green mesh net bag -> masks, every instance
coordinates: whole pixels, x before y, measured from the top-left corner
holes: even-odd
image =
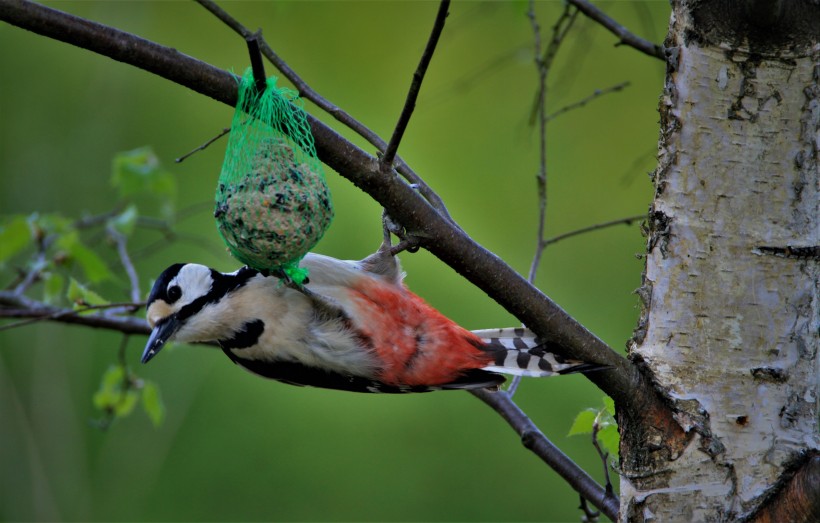
[[[226,153],[216,192],[215,216],[219,232],[234,257],[254,269],[287,277],[301,284],[307,275],[307,270],[298,267],[300,260],[320,240],[333,218],[331,198],[321,164],[317,157],[307,117],[297,93],[289,89],[276,87],[276,77],[267,78],[265,91],[259,94],[250,67],[244,74],[239,87],[239,95]]]

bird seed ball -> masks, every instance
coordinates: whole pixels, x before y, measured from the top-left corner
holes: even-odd
[[[301,259],[319,241],[331,222],[333,214],[329,191],[322,174],[313,171],[307,163],[296,163],[292,151],[284,146],[273,151],[266,149],[254,157],[250,171],[239,180],[228,184],[220,183],[217,191],[215,215],[220,233],[234,256],[242,262],[256,269],[275,269],[287,263]]]

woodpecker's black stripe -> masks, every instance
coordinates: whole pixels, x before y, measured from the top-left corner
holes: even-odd
[[[241,358],[228,349],[222,348],[226,355],[235,363],[258,375],[296,386],[306,386],[362,393],[386,393],[391,394],[428,392],[438,390],[450,390],[498,387],[506,379],[500,375],[480,370],[470,370],[457,380],[451,383],[435,386],[396,386],[363,377],[332,372],[291,361],[280,360],[276,361],[266,361]]]
[[[520,368],[524,369],[528,368],[529,363],[532,356],[526,352],[521,351],[517,353],[516,359],[516,363]]]
[[[234,332],[231,338],[218,340],[219,345],[224,349],[242,349],[250,347],[256,344],[264,331],[265,325],[262,320],[258,319],[244,323],[238,331]]]
[[[519,337],[520,338],[514,338],[512,339],[514,348],[520,350],[525,350],[530,348],[530,347],[523,339]]]
[[[182,307],[177,313],[177,317],[179,321],[183,321],[196,314],[209,304],[218,302],[227,294],[243,286],[252,278],[260,273],[256,270],[244,267],[235,274],[224,274],[212,269],[211,268],[212,285],[210,290],[204,295],[194,300],[190,303]]]
[[[549,361],[545,359],[541,358],[540,358],[538,362],[538,365],[539,369],[546,371],[550,371],[550,372],[554,371],[553,367]]]

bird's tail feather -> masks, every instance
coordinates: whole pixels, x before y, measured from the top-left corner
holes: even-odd
[[[539,338],[530,330],[523,328],[507,328],[472,331],[486,342],[485,349],[493,353],[494,363],[482,369],[487,371],[527,377],[542,377],[581,372],[589,372],[606,368],[605,366],[565,358],[554,353],[549,350],[551,343]]]

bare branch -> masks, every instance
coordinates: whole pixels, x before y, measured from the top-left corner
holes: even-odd
[[[127,241],[126,237],[110,225],[105,229],[109,235],[115,242],[120,260],[129,278],[131,288],[130,297],[132,302],[136,303],[140,301],[140,292],[139,278],[136,270],[127,251]]]
[[[553,26],[551,41],[542,55],[540,28],[536,18],[534,1],[531,0],[528,14],[533,30],[535,47],[534,58],[539,77],[535,105],[532,116],[537,117],[539,136],[539,170],[536,177],[539,212],[536,249],[527,278],[530,283],[534,283],[544,248],[543,242],[545,232],[548,197],[547,162],[547,123],[546,108],[548,89],[547,80],[555,57],[565,37],[575,21],[578,11],[573,9],[569,4],[565,4],[564,9],[561,15]]]
[[[580,503],[579,507],[584,513],[584,519],[581,520],[585,523],[597,523],[599,520],[600,512],[590,509],[588,503],[587,499],[580,495]]]
[[[256,89],[260,96],[265,91],[267,86],[267,80],[259,44],[261,37],[261,29],[255,33],[246,36],[245,38],[249,52],[252,71]]]
[[[546,247],[562,240],[590,232],[618,225],[630,225],[646,218],[646,215],[635,215],[627,217],[592,225],[560,234],[551,238],[545,239],[543,243],[543,247]]]
[[[88,311],[101,309],[126,308],[138,307],[142,304],[133,303],[111,304],[85,307],[77,310],[54,307],[35,300],[6,291],[0,291],[0,317],[30,318],[30,321],[16,323],[3,326],[0,330],[5,330],[45,320],[74,324],[117,331],[127,334],[149,334],[150,330],[145,320],[127,316],[120,316],[100,314],[82,314]]]
[[[595,90],[592,94],[578,101],[563,107],[546,116],[547,123],[548,122],[561,115],[576,109],[583,107],[592,101],[609,94],[621,91],[630,85],[630,82],[626,81],[606,88]]]
[[[599,419],[603,411],[600,411],[593,422],[592,433],[592,443],[598,454],[602,462],[605,480],[605,489],[607,496],[614,496],[613,488],[610,477],[609,470],[608,461],[609,454],[602,449],[598,440],[598,433],[600,429]]]
[[[43,270],[47,266],[46,253],[47,248],[50,241],[46,238],[38,238],[37,243],[38,247],[36,256],[29,271],[25,275],[21,282],[15,287],[13,292],[19,295],[23,295],[37,280],[40,276]]]
[[[571,486],[582,496],[587,499],[613,521],[618,519],[619,501],[617,497],[609,493],[551,442],[513,401],[505,392],[491,392],[485,389],[469,391],[501,415],[519,435],[524,446],[539,457],[562,477]]]
[[[407,96],[406,101],[399,118],[390,141],[382,156],[381,161],[385,166],[392,166],[395,155],[415,106],[424,76],[431,60],[445,23],[449,8],[450,0],[441,0],[432,31],[412,80]]]
[[[587,0],[568,0],[568,2],[576,7],[588,17],[604,27],[620,39],[620,44],[628,45],[643,53],[661,60],[666,61],[666,57],[663,47],[652,43],[637,36],[630,32],[623,26],[607,15]]]
[[[572,8],[569,4],[565,4],[564,10],[555,23],[552,28],[552,36],[548,45],[540,59],[536,58],[536,62],[538,66],[539,70],[543,69],[546,78],[548,76],[553,62],[564,39],[576,21],[579,11]],[[546,82],[539,82],[539,87],[536,94],[529,120],[530,125],[534,125],[539,116],[545,115],[546,99],[546,92],[547,86]],[[540,42],[536,52],[540,55],[542,52]],[[541,108],[541,103],[542,99],[544,104],[544,108]]]
[[[224,128],[221,132],[201,145],[187,153],[175,159],[175,163],[180,163],[194,154],[205,149],[218,140],[229,133],[231,129],[229,128]]]

